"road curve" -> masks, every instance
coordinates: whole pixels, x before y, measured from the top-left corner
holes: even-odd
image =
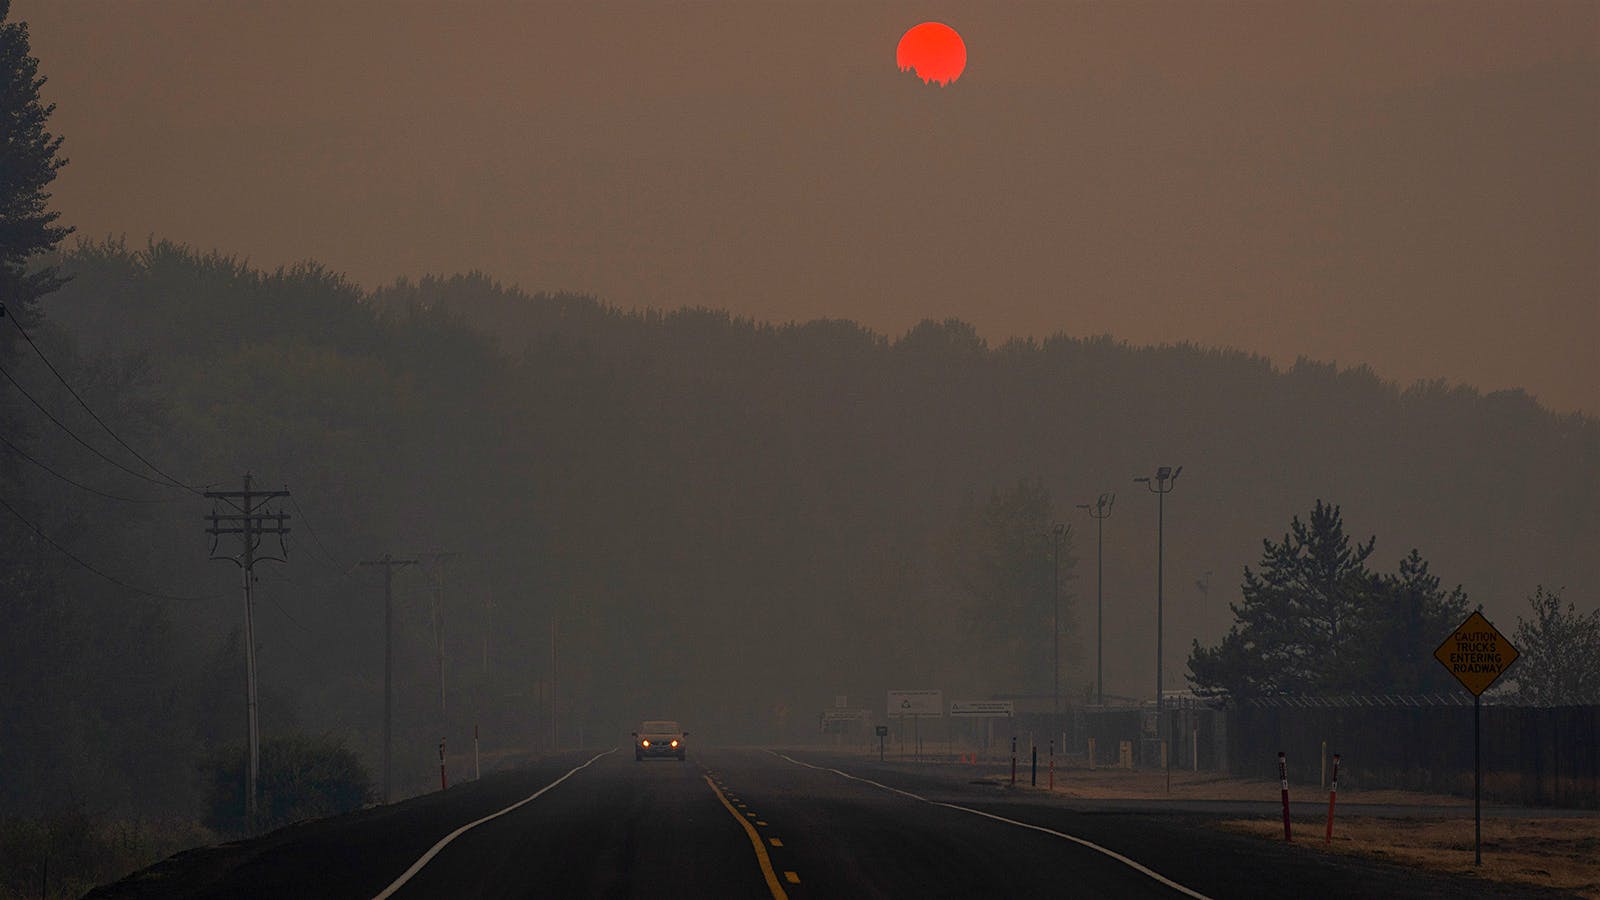
[[[1387,897],[1554,896],[1368,861],[1328,856],[1216,830],[1208,816],[1162,810],[1106,811],[967,779],[949,770],[918,770],[814,752],[696,749],[687,760],[634,761],[628,753],[566,754],[403,803],[295,826],[249,841],[189,851],[89,895],[98,898],[161,897],[570,897],[865,898],[1109,896],[1116,897],[1383,896]]]

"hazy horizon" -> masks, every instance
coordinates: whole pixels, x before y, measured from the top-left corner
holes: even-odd
[[[375,4],[21,3],[12,17],[28,22],[68,164],[53,187],[52,205],[83,239],[164,237],[273,266],[314,258],[370,290],[402,277],[477,271],[529,291],[585,293],[625,309],[705,306],[770,323],[846,318],[893,337],[924,319],[962,318],[996,345],[1011,337],[1108,334],[1134,345],[1189,343],[1263,354],[1282,367],[1300,357],[1370,368],[1400,385],[1436,377],[1489,392],[1520,387],[1557,412],[1600,411],[1600,91],[1600,9],[1585,3],[1199,5],[973,4],[460,4],[440,8]],[[962,32],[971,52],[967,72],[949,88],[929,87],[894,67],[895,40],[922,19],[944,20]]]

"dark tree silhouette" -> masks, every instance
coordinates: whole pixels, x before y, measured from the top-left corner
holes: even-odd
[[[1375,585],[1376,599],[1363,644],[1371,687],[1375,691],[1418,694],[1452,690],[1456,681],[1434,658],[1432,652],[1470,612],[1467,596],[1459,585],[1448,591],[1442,589],[1440,579],[1429,572],[1429,564],[1414,547],[1400,563],[1398,573],[1381,575]]]
[[[1266,694],[1319,692],[1354,688],[1361,680],[1363,616],[1370,614],[1372,578],[1364,563],[1374,550],[1375,538],[1353,545],[1345,532],[1340,508],[1318,499],[1307,523],[1295,516],[1281,543],[1265,540],[1259,572],[1245,567],[1241,603],[1230,605],[1237,621],[1218,647],[1207,649],[1193,643],[1190,680],[1201,693],[1244,698]]]
[[[10,0],[0,0],[0,302],[5,302],[12,314],[29,314],[33,300],[60,285],[55,269],[48,267],[29,272],[26,267],[32,258],[57,246],[72,230],[55,224],[59,214],[47,208],[49,196],[46,189],[66,160],[57,154],[63,140],[46,129],[54,105],[41,104],[38,91],[46,79],[38,73],[38,60],[31,56],[27,24],[9,21]]]

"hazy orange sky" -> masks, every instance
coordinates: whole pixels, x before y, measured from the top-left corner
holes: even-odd
[[[28,22],[70,164],[56,181],[54,205],[82,237],[170,238],[273,266],[313,257],[369,287],[404,276],[478,269],[527,289],[584,291],[625,307],[707,305],[770,321],[845,316],[896,336],[924,317],[960,316],[989,336],[1108,333],[1136,343],[1187,341],[1370,366],[1401,383],[1437,376],[1491,390],[1521,386],[1555,409],[1600,413],[1600,10],[1597,2],[1027,3],[577,2],[97,2],[14,0],[12,18]],[[971,54],[960,82],[943,89],[896,70],[894,48],[904,30],[928,18],[955,26]]]

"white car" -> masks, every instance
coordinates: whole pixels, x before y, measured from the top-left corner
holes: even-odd
[[[660,757],[676,757],[680,762],[686,759],[686,751],[685,740],[689,734],[682,730],[677,722],[668,720],[644,721],[638,731],[634,732],[636,761],[643,761],[647,756]]]

